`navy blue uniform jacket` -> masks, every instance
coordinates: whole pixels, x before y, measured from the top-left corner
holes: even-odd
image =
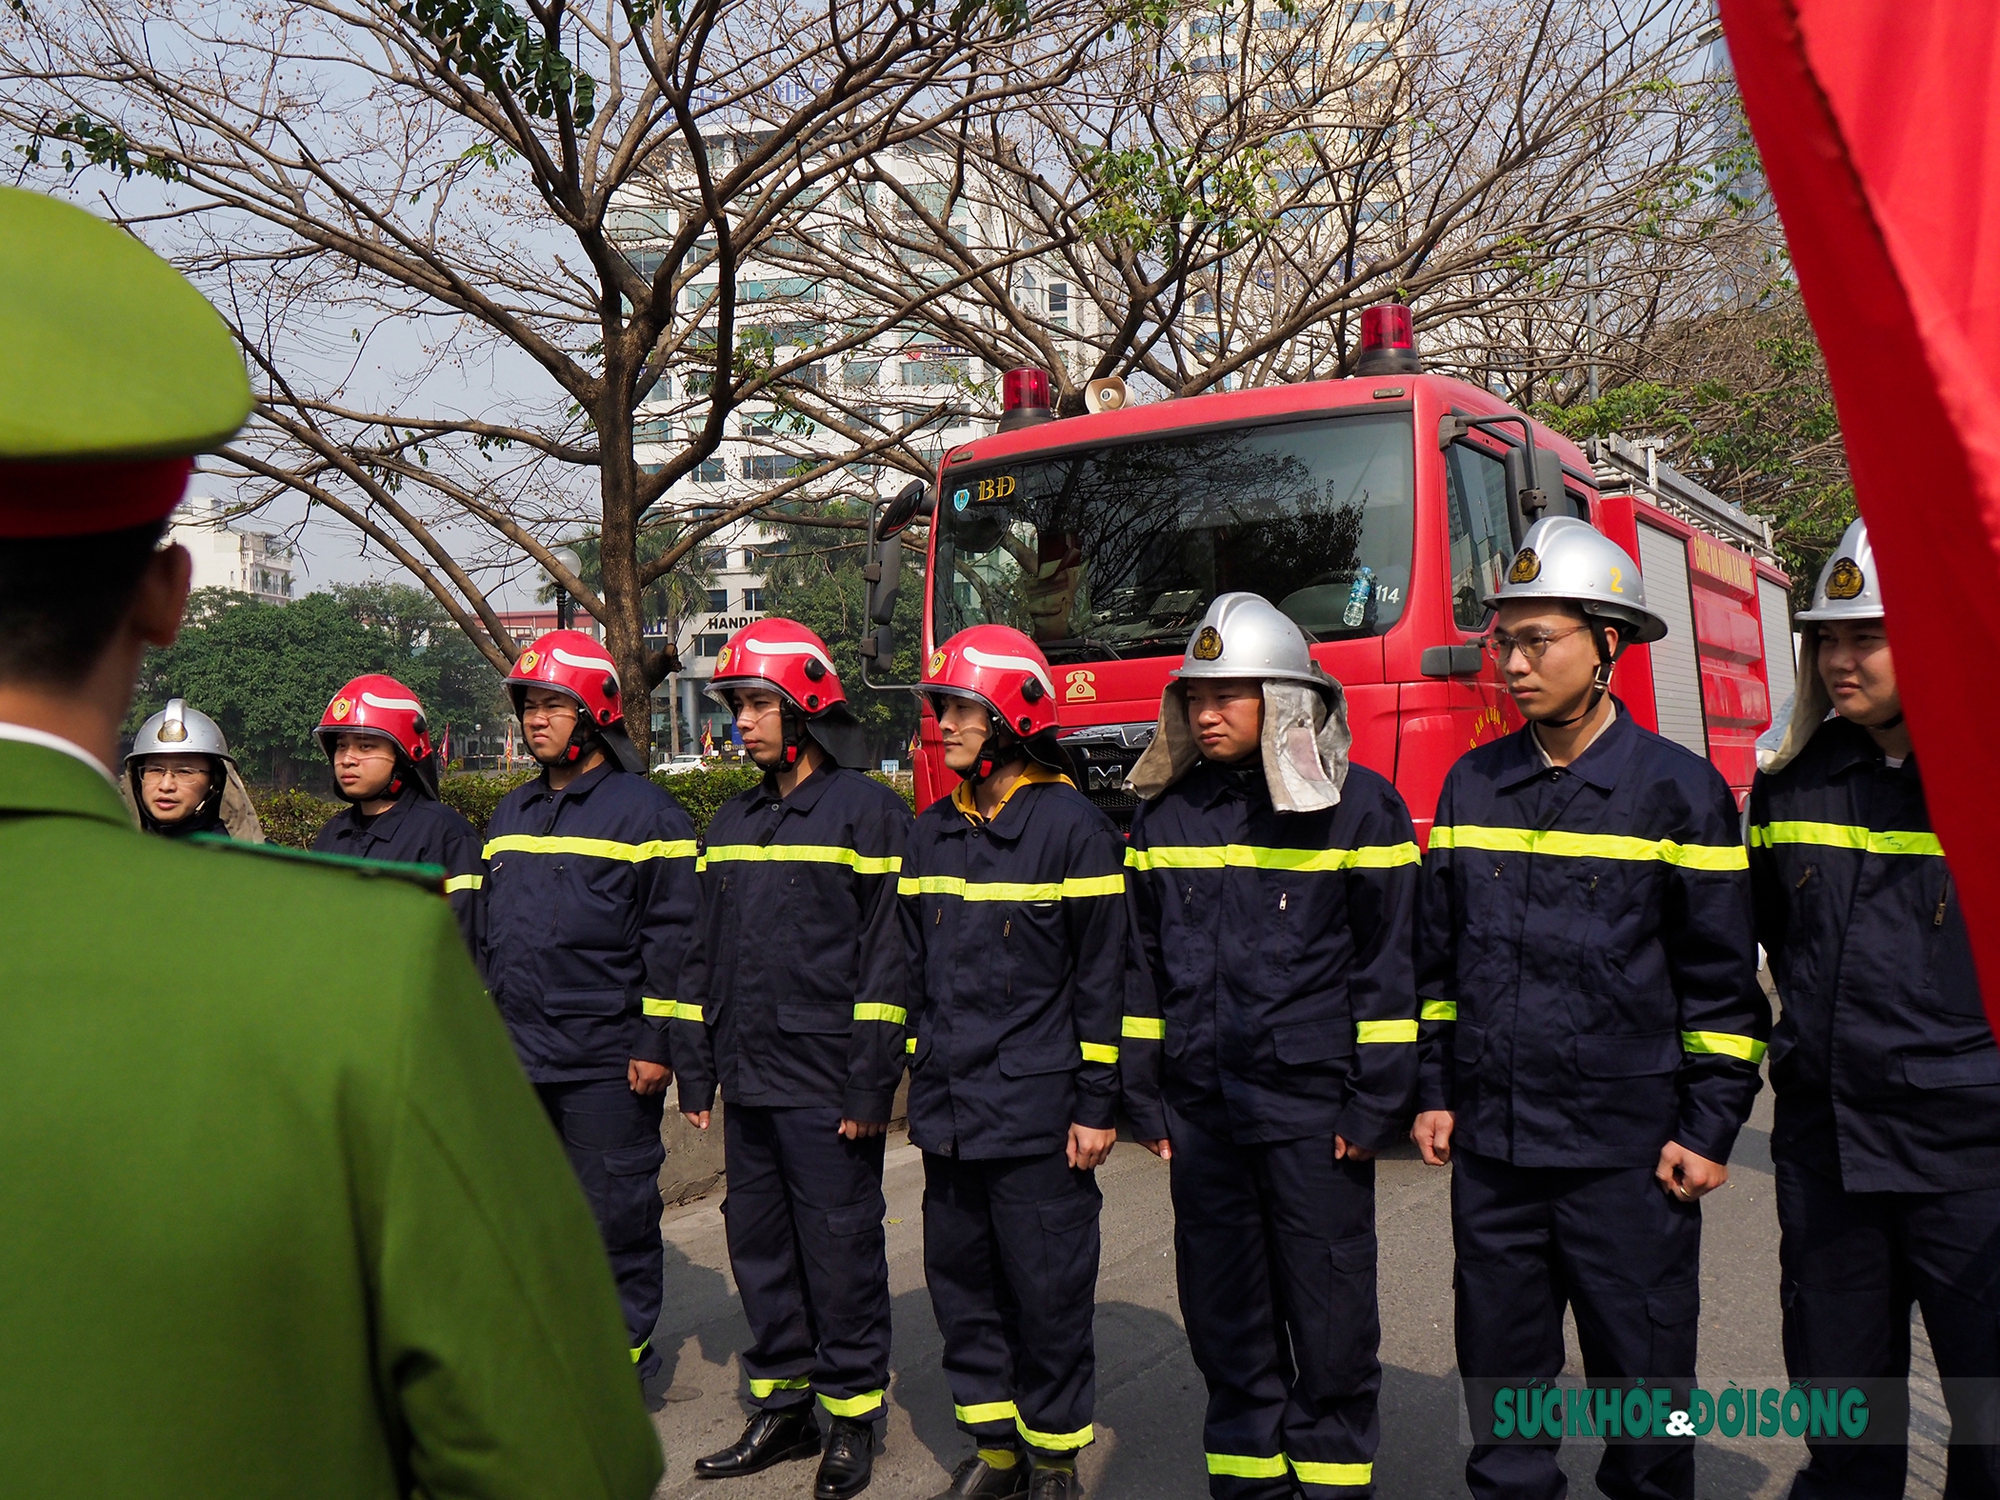
[[[1242,770],[1200,764],[1136,813],[1126,858],[1132,910],[1143,966],[1128,998],[1121,1065],[1128,1111],[1143,1139],[1167,1134],[1161,1098],[1205,1129],[1243,1144],[1336,1134],[1370,1150],[1391,1146],[1407,1126],[1416,1080],[1417,1008],[1413,953],[1419,858],[1411,817],[1393,786],[1374,771],[1352,766],[1336,807],[1313,813],[1278,813],[1271,803],[1260,760]]]
[[[689,951],[671,1035],[683,1111],[710,1109],[718,1082],[731,1105],[834,1107],[850,1120],[887,1121],[904,1067],[911,972],[898,915],[896,884],[912,815],[898,793],[858,771],[828,766],[812,774],[781,799],[771,779],[723,804],[705,832],[700,919]]]
[[[1546,767],[1527,728],[1463,755],[1446,776],[1424,869],[1418,956],[1421,1017],[1419,1108],[1455,1111],[1453,1146],[1523,1166],[1650,1167],[1669,1138],[1705,1158],[1725,1162],[1758,1088],[1771,1017],[1757,978],[1748,865],[1735,801],[1719,773],[1704,759],[1636,725],[1621,706],[1614,722],[1567,768]]]
[[[1071,1123],[1110,1129],[1115,1118],[1128,930],[1122,840],[1107,817],[1064,779],[1017,786],[991,823],[974,823],[946,796],[922,811],[912,828],[899,885],[902,922],[921,995],[915,1011],[909,1104],[910,1138],[925,1151],[977,1160],[1038,1155],[1064,1148]]]
[[[347,806],[323,827],[312,846],[316,852],[380,861],[437,865],[446,871],[444,889],[469,950],[476,959],[483,956],[483,902],[481,892],[485,870],[480,835],[461,814],[414,786],[407,786],[391,808],[372,818],[364,818],[356,806]]]
[[[1848,1191],[1936,1191],[2000,1186],[2000,1054],[1987,1021],[1965,927],[1941,847],[1931,825],[1915,758],[1890,769],[1867,731],[1838,718],[1822,725],[1796,760],[1775,776],[1758,776],[1751,795],[1750,837],[1759,937],[1768,954],[1783,1006],[1769,1054],[1776,1099],[1773,1153],[1836,1177]]]
[[[579,776],[557,793],[541,775],[505,796],[486,829],[486,976],[528,1074],[535,1082],[566,1082],[625,1076],[629,1059],[665,1064],[670,1060],[667,1033],[698,902],[695,832],[681,804],[654,783],[606,764]]]

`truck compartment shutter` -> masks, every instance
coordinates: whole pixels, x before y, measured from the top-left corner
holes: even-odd
[[[1757,588],[1769,698],[1774,722],[1786,708],[1796,688],[1796,668],[1793,637],[1790,625],[1788,592],[1776,582],[1759,577]]]
[[[1708,751],[1686,546],[1680,537],[1643,523],[1638,526],[1639,556],[1648,603],[1668,622],[1668,636],[1650,645],[1658,733],[1705,757]]]

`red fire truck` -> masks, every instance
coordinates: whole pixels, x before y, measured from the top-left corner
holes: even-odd
[[[966,626],[995,621],[1026,630],[1052,662],[1064,740],[1087,765],[1088,794],[1122,823],[1130,820],[1125,774],[1153,732],[1162,690],[1205,606],[1219,593],[1246,589],[1271,599],[1306,631],[1317,659],[1346,689],[1357,760],[1393,779],[1426,838],[1443,776],[1460,753],[1521,723],[1481,641],[1491,617],[1480,598],[1496,585],[1524,528],[1540,515],[1572,514],[1589,520],[1639,560],[1649,601],[1670,622],[1667,638],[1623,655],[1612,688],[1638,721],[1712,759],[1742,798],[1755,771],[1755,741],[1793,689],[1786,575],[1776,567],[1766,526],[1625,443],[1593,440],[1591,453],[1470,383],[1420,371],[1405,308],[1369,309],[1356,378],[1225,392],[1054,419],[1043,371],[1008,371],[1000,431],[945,453],[934,493],[912,488],[877,511],[871,618],[885,623],[894,602],[903,527],[929,515],[923,652]],[[934,723],[926,709],[914,773],[919,807],[950,790]],[[862,653],[885,662],[886,623]]]

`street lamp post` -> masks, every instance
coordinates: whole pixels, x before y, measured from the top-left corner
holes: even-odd
[[[555,599],[558,628],[566,630],[574,628],[575,610],[575,599],[552,573],[551,578],[555,586]],[[573,576],[579,576],[583,561],[575,550],[567,547],[552,548],[552,557]]]

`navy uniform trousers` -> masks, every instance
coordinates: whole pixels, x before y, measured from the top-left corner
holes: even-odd
[[[1379,1332],[1373,1162],[1335,1161],[1332,1135],[1244,1146],[1201,1128],[1168,1105],[1179,1299],[1192,1352],[1210,1391],[1203,1437],[1212,1494],[1219,1500],[1285,1500],[1296,1495],[1358,1498],[1372,1493],[1372,1462],[1378,1442]]]
[[[2000,1283],[2000,1187],[1941,1192],[1847,1192],[1832,1177],[1782,1158],[1776,1167],[1785,1356],[1790,1377],[1844,1382],[1870,1378],[1900,1381],[1909,1375],[1911,1302],[1920,1305],[1953,1424],[1944,1492],[1947,1500],[2000,1497]],[[1812,1457],[1793,1482],[1791,1500],[1899,1500],[1905,1491],[1906,1444],[1873,1442],[1852,1445],[1807,1443]],[[1869,1437],[1907,1432],[1907,1403],[1871,1389]]]
[[[1700,1205],[1670,1199],[1648,1167],[1606,1168],[1519,1167],[1497,1159],[1455,1150],[1452,1169],[1456,1344],[1475,1441],[1465,1472],[1473,1500],[1558,1500],[1568,1492],[1553,1443],[1478,1443],[1477,1435],[1493,1431],[1492,1388],[1553,1382],[1565,1367],[1563,1309],[1573,1308],[1586,1374],[1593,1383],[1613,1384],[1642,1377],[1650,1386],[1669,1383],[1683,1398],[1694,1382],[1699,1308]],[[1690,1440],[1662,1443],[1607,1443],[1596,1478],[1606,1500],[1693,1500],[1694,1458]]]
[[[767,1107],[729,1104],[724,1113],[727,1191],[723,1206],[731,1264],[754,1343],[741,1357],[754,1406],[771,1409],[799,1408],[817,1397],[830,1414],[870,1423],[882,1420],[892,1337],[882,1186],[885,1140],[881,1135],[849,1141],[838,1132],[842,1110],[834,1106]]]
[[[1041,1156],[970,1160],[926,1152],[924,1214],[926,1276],[944,1347],[944,1366],[958,1424],[985,1447],[1023,1443],[1044,1460],[1067,1460],[1090,1441],[1095,1389],[1093,1318],[1100,1251],[1099,1220],[1102,1198],[1093,1174],[1069,1168],[1065,1148]]]
[[[661,1135],[664,1095],[642,1096],[632,1092],[625,1078],[535,1084],[545,1111],[559,1135],[603,1237],[628,1328],[632,1358],[642,1380],[656,1373],[663,1361],[650,1342],[663,1307],[661,1208],[658,1175],[666,1154]]]

